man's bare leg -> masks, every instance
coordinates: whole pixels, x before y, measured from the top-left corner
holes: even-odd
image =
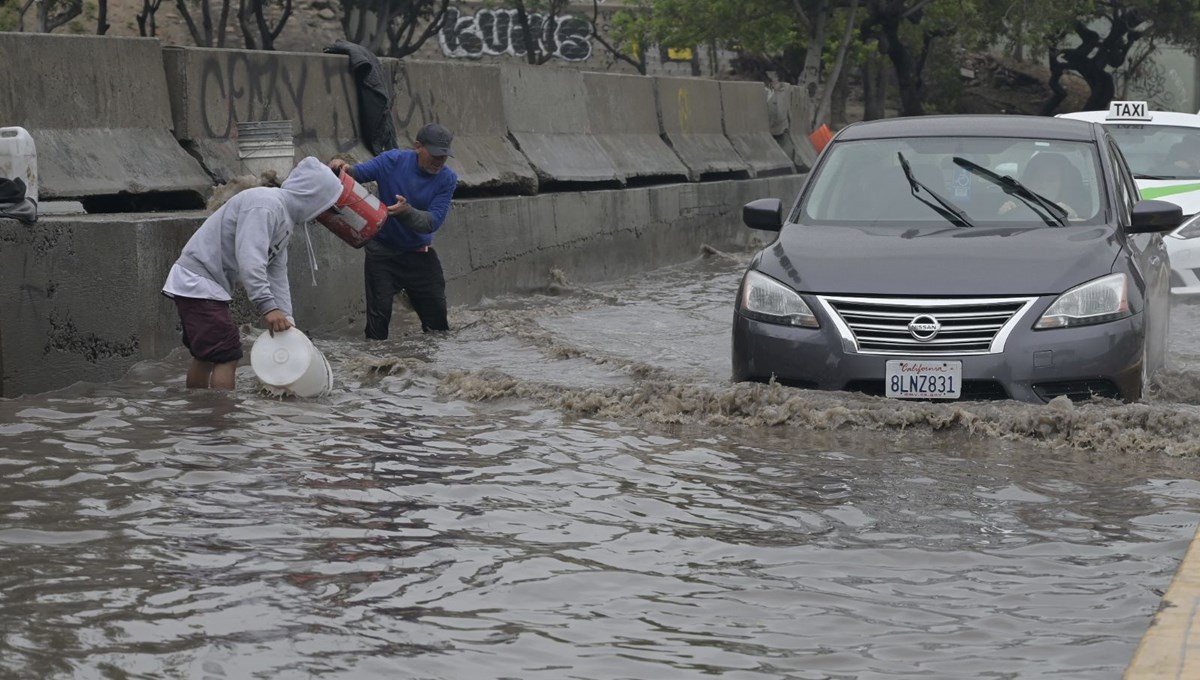
[[[189,366],[186,377],[186,386],[189,388],[209,388],[214,368],[214,364],[210,362],[206,362],[193,358]]]
[[[231,390],[235,389],[235,374],[238,363],[236,360],[229,362],[214,364],[212,371],[211,387],[214,389]]]

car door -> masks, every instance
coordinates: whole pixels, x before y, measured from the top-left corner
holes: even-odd
[[[1144,234],[1126,234],[1126,238],[1134,260],[1134,269],[1142,275],[1144,282],[1147,343],[1148,347],[1147,358],[1153,369],[1164,366],[1169,328],[1170,267],[1168,254],[1161,233]],[[1113,140],[1109,137],[1106,142],[1112,163],[1116,192],[1116,220],[1123,229],[1131,225],[1133,205],[1140,199],[1140,193],[1123,155]]]

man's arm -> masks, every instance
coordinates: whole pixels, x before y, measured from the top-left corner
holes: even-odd
[[[333,159],[328,166],[337,173],[343,168],[357,181],[361,183],[377,182],[380,174],[386,170],[383,159],[388,152],[384,153],[360,164],[352,165],[341,159]]]
[[[268,264],[267,273],[270,287],[274,295],[277,307],[289,320],[293,320],[294,316],[288,274],[288,250],[285,246],[274,260]]]
[[[249,298],[261,316],[280,306],[272,289],[268,268],[268,256],[273,233],[274,217],[268,208],[250,208],[242,213],[239,217],[235,233],[235,255],[239,276]]]
[[[453,195],[456,188],[457,180],[447,183],[434,197],[427,211],[410,206],[396,218],[405,226],[416,233],[433,233],[439,229],[449,212]]]

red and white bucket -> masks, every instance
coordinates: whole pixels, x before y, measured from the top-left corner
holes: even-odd
[[[353,247],[360,248],[377,234],[387,218],[387,207],[343,169],[340,174],[342,189],[341,195],[333,207],[317,216],[317,221]]]

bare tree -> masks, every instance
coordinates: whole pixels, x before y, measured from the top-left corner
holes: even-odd
[[[142,11],[135,16],[139,27],[139,34],[143,37],[155,37],[157,28],[155,16],[162,3],[163,0],[143,0]]]
[[[401,58],[415,52],[440,31],[450,0],[434,0],[430,3],[419,0],[407,0],[399,3],[403,7],[385,25],[387,30],[388,46],[387,57]],[[422,21],[426,22],[423,30],[416,30]]]
[[[417,51],[440,31],[450,0],[339,0],[343,10],[342,17],[343,32],[348,41],[364,46],[376,54],[399,58]]]
[[[593,0],[593,37],[615,58],[631,65],[642,75],[647,75],[646,57],[644,49],[636,49],[636,57],[623,52],[602,35],[600,29],[600,13],[599,8],[600,0]],[[644,35],[637,45],[645,45],[650,41]]]
[[[274,43],[285,26],[293,11],[293,0],[275,0],[282,8],[279,18],[273,26],[264,14],[264,8],[272,0],[243,0],[243,4],[239,8],[239,17],[243,30],[246,31],[246,21],[243,17],[245,3],[249,3],[249,8],[254,17],[258,35],[261,40],[261,50],[275,50]],[[247,47],[250,47],[251,38],[246,36]]]
[[[27,12],[33,4],[37,4],[37,9],[35,13],[35,25],[34,29],[36,32],[49,33],[79,16],[82,12],[82,0],[27,0],[21,8],[18,14],[17,30],[22,33],[25,29],[24,19]]]
[[[105,35],[110,27],[107,21],[108,9],[108,0],[98,0],[97,33],[97,35]]]
[[[224,47],[231,0],[220,0],[219,21],[214,25],[211,3],[216,0],[176,0],[176,5],[187,26],[195,44],[202,47]],[[189,2],[199,5],[201,21],[199,27],[188,7]]]

